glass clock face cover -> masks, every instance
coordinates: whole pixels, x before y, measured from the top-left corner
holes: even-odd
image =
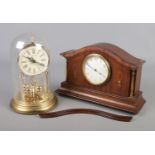
[[[83,72],[85,77],[89,82],[90,83],[94,85],[99,85],[104,83],[105,82],[106,82],[110,75],[110,66],[106,59],[100,55],[98,54],[91,54],[87,56],[84,61],[83,66]]]
[[[19,55],[18,62],[20,68],[23,73],[27,75],[31,76],[35,75],[40,74],[46,71],[48,66],[49,60],[48,54],[47,53],[42,47],[38,47],[34,45],[35,46],[30,46],[23,49],[21,51]]]

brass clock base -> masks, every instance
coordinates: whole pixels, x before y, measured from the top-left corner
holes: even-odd
[[[11,108],[16,112],[22,114],[37,114],[39,113],[48,111],[55,107],[55,105],[57,101],[57,99],[55,95],[53,94],[55,93],[50,92],[48,95],[47,99],[46,100],[38,101],[34,103],[26,102],[21,101],[14,98],[12,99],[11,104]]]

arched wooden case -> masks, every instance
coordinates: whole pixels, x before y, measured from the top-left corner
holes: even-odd
[[[122,49],[114,45],[106,43],[100,43],[92,45],[77,50],[73,50],[66,52],[60,54],[65,57],[67,61],[67,74],[66,81],[62,82],[60,88],[56,91],[60,94],[84,100],[89,101],[103,105],[114,108],[133,113],[137,113],[143,105],[145,101],[142,96],[142,92],[140,90],[140,86],[141,74],[142,66],[145,61],[134,57]],[[98,54],[102,56],[107,60],[110,65],[110,72],[111,70],[110,78],[104,83],[100,85],[93,85],[88,82],[85,77],[82,70],[83,60],[90,54]]]

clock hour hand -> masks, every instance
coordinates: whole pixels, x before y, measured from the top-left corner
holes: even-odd
[[[26,58],[30,61],[30,62],[39,64],[40,66],[44,66],[44,64],[37,62],[34,58],[30,57],[23,56]]]
[[[23,56],[25,58],[31,60],[32,58],[31,57]]]
[[[35,60],[31,57],[23,56],[30,61],[30,62],[35,63]]]
[[[96,72],[102,76],[106,77],[104,75],[96,70]]]
[[[87,65],[87,66],[99,74],[99,75],[103,76],[105,76],[96,70],[98,69],[95,69],[91,66],[88,64]]]
[[[33,59],[32,62],[44,67],[44,64],[41,63],[36,61],[36,60],[32,58]]]

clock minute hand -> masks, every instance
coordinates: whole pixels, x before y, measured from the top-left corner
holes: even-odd
[[[36,61],[37,65],[38,63],[39,65],[44,67],[45,65],[41,63],[37,62]]]
[[[96,69],[95,69],[91,66],[88,64],[86,65],[94,71],[98,73]]]
[[[87,65],[88,67],[95,71],[95,69],[91,66],[88,64]]]

